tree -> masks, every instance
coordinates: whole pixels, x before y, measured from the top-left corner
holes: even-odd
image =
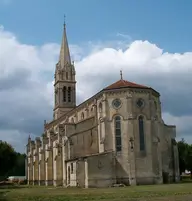
[[[10,173],[12,176],[24,176],[25,174],[25,159],[26,155],[25,154],[17,153],[16,154],[16,161],[15,165]]]
[[[180,173],[181,175],[183,171],[184,172],[187,168],[187,159],[188,149],[188,145],[189,144],[185,143],[184,139],[183,139],[177,143],[178,147],[179,157],[179,163]]]
[[[10,171],[12,170],[16,163],[16,159],[17,159],[16,153],[12,146],[6,142],[4,142],[0,140],[0,176],[2,177],[6,177],[8,176]]]
[[[188,145],[187,148],[186,164],[186,169],[191,172],[191,180],[192,178],[192,145]]]
[[[179,155],[179,159],[180,173],[185,172],[183,171],[187,170],[191,172],[191,180],[192,178],[192,145],[185,142],[183,138],[182,140],[177,143],[178,147]]]

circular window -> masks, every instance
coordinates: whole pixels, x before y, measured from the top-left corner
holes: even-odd
[[[118,109],[121,105],[121,100],[120,99],[117,99],[113,100],[112,104],[115,109]]]
[[[140,98],[141,99],[138,99],[136,103],[139,108],[145,107],[144,106],[144,100]]]

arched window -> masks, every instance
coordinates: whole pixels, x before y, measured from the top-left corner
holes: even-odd
[[[63,101],[66,102],[66,87],[64,85],[63,90]]]
[[[144,129],[144,123],[142,115],[141,117],[140,115],[138,120],[139,128],[139,132],[140,146],[140,151],[144,151],[145,149],[145,144]]]
[[[95,112],[94,111],[94,107],[92,105],[91,109],[91,113]]]
[[[121,138],[121,120],[120,116],[116,116],[115,119],[115,138],[116,142],[115,140],[116,146],[116,151],[121,151],[122,147]]]
[[[84,113],[82,111],[81,116],[81,120],[85,119],[84,118]]]
[[[68,87],[68,102],[71,102],[71,87]]]
[[[71,118],[71,123],[74,123],[74,118]]]

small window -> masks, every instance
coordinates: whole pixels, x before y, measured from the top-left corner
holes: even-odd
[[[85,119],[84,118],[84,113],[82,112],[81,116],[81,120]]]
[[[72,123],[76,122],[74,120],[74,118],[71,118],[71,123]]]

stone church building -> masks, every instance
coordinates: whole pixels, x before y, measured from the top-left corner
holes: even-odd
[[[92,187],[107,187],[116,184],[134,185],[147,184],[159,184],[169,182],[175,182],[179,181],[179,173],[178,150],[175,139],[176,135],[176,127],[172,125],[166,125],[162,118],[161,109],[160,94],[153,88],[127,81],[122,78],[122,74],[119,80],[106,87],[90,98],[76,106],[76,76],[74,63],[71,61],[66,32],[65,24],[60,52],[59,60],[56,66],[55,72],[54,95],[55,97],[53,115],[53,120],[48,123],[44,122],[44,132],[41,137],[37,137],[34,141],[29,137],[27,145],[27,163],[26,168],[28,184],[39,185],[69,186]]]

